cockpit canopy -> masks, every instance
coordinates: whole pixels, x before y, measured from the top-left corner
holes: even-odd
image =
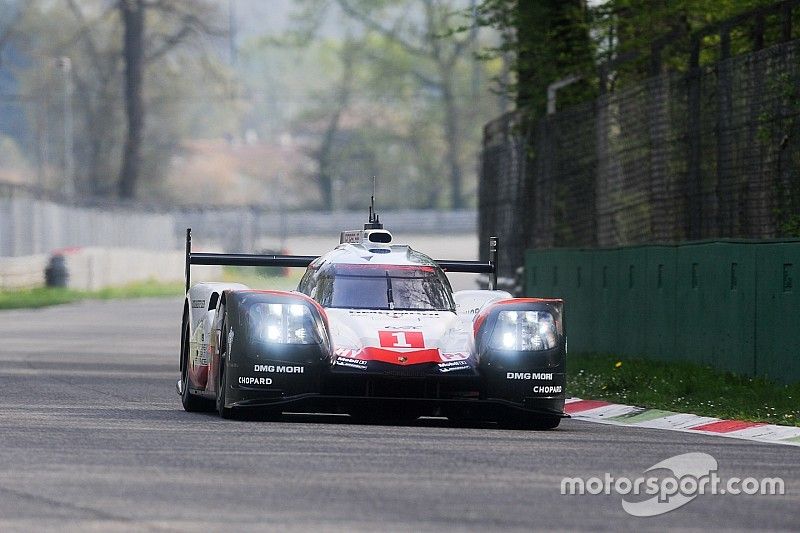
[[[423,265],[355,264],[327,262],[317,266],[312,265],[301,280],[298,290],[314,299],[324,307],[359,309],[403,310],[453,311],[455,306],[449,282],[441,269],[433,265]]]

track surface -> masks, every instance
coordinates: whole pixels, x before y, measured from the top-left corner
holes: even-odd
[[[490,427],[456,427],[443,420],[424,420],[412,426],[352,425],[346,417],[298,416],[282,422],[222,421],[212,415],[183,413],[175,392],[180,304],[177,300],[141,300],[124,302],[90,302],[35,311],[0,312],[0,530],[190,530],[319,529],[410,530],[581,529],[798,529],[800,522],[800,455],[798,448],[679,433],[565,421],[559,430],[548,432],[505,431]],[[561,496],[559,488],[563,476],[640,476],[646,468],[675,454],[701,451],[718,459],[721,476],[783,476],[788,492],[783,496],[700,496],[684,507],[656,518],[632,518],[621,509],[619,496]]]

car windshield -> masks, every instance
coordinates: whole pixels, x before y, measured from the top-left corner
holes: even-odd
[[[366,309],[427,310],[448,311],[455,308],[449,283],[443,273],[435,266],[400,265],[343,265],[339,264],[321,275],[318,282],[315,297],[324,307]]]

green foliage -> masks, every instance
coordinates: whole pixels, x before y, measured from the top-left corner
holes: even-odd
[[[743,377],[717,371],[688,362],[668,363],[646,359],[622,358],[612,355],[570,354],[567,388],[568,394],[582,398],[603,400],[626,404],[708,416],[792,425],[800,425],[800,384],[779,385],[760,378]]]
[[[544,116],[547,100],[547,88],[550,83],[574,75],[583,77],[580,81],[559,91],[558,98],[560,107],[588,99],[596,93],[592,83],[594,63],[594,46],[590,37],[591,28],[589,14],[582,0],[484,0],[479,9],[481,24],[497,28],[504,39],[500,46],[489,50],[489,57],[495,57],[499,54],[512,53],[514,58],[512,70],[517,78],[500,89],[510,91],[516,99],[518,108],[532,118]]]
[[[752,9],[773,4],[774,0],[609,0],[587,6],[584,0],[484,0],[480,6],[480,24],[498,29],[503,39],[499,46],[485,49],[484,57],[494,58],[510,53],[514,55],[513,69],[517,80],[500,87],[515,97],[519,107],[535,118],[544,114],[547,84],[572,74],[583,76],[583,83],[559,92],[559,101],[565,105],[590,99],[598,87],[597,64],[612,58],[633,55],[633,59],[615,70],[611,83],[618,87],[637,82],[651,75],[650,55],[651,43],[670,34],[675,37],[662,50],[661,64],[667,68],[683,71],[687,70],[689,55],[689,35],[700,29]],[[731,31],[731,54],[752,50],[752,21]],[[711,34],[703,38],[700,61],[702,65],[718,60],[719,35]],[[776,20],[767,19],[766,42],[776,31]]]

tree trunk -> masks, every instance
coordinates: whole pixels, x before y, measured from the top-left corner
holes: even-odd
[[[463,209],[462,184],[462,172],[460,159],[461,151],[461,138],[459,128],[458,110],[452,86],[452,75],[450,71],[443,71],[442,96],[444,107],[444,127],[447,147],[446,152],[447,163],[449,168],[451,192],[451,209]]]
[[[125,106],[127,121],[127,133],[118,190],[120,198],[129,199],[135,197],[139,178],[144,119],[143,86],[144,62],[144,40],[145,6],[143,0],[120,0],[119,4],[124,28],[124,39],[123,56],[125,67]]]
[[[330,211],[334,209],[333,187],[334,173],[333,149],[340,126],[341,115],[349,105],[352,91],[353,71],[356,49],[349,37],[344,43],[340,58],[342,62],[342,77],[337,97],[336,108],[330,119],[317,154],[317,161],[319,170],[318,181],[321,196],[322,210]]]

